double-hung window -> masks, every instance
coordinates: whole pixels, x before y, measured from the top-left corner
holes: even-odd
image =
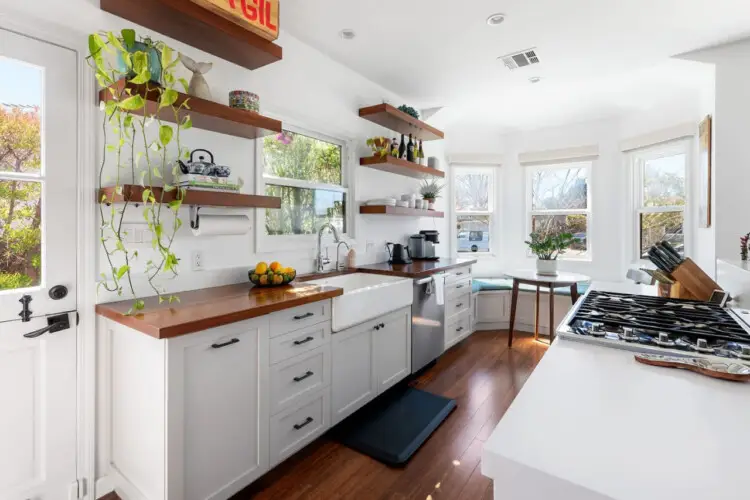
[[[339,140],[302,130],[285,129],[281,134],[268,136],[263,139],[262,151],[264,195],[281,197],[281,209],[266,209],[263,233],[268,236],[281,235],[314,235],[322,224],[330,222],[343,234],[348,233],[347,212],[347,194],[344,164],[345,157],[345,142]]]
[[[585,162],[538,165],[527,167],[528,203],[529,209],[529,232],[545,235],[571,233],[575,238],[564,257],[573,258],[586,258],[590,256],[590,201],[589,174],[592,162]]]
[[[458,253],[490,254],[494,244],[492,230],[493,225],[494,207],[493,193],[494,189],[494,167],[477,167],[455,166],[453,170],[454,204],[456,219],[456,247]]]
[[[661,241],[668,241],[681,255],[685,254],[685,232],[686,180],[689,152],[689,141],[677,141],[642,150],[631,152],[631,161],[634,183],[635,228],[636,254],[638,259],[648,259],[648,250],[654,244]]]

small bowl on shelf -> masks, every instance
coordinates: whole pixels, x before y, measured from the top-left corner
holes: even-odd
[[[258,275],[253,270],[248,271],[248,276],[251,283],[258,287],[275,287],[287,285],[294,281],[296,277],[296,271],[289,273],[275,273],[269,270],[266,274]]]

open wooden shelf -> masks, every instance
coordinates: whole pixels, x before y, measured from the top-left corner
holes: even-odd
[[[282,132],[282,125],[280,121],[266,117],[258,113],[234,108],[214,102],[180,93],[174,106],[178,106],[188,99],[189,110],[182,108],[179,114],[181,121],[185,115],[190,115],[193,127],[223,134],[252,139]],[[160,119],[175,123],[174,111],[169,106],[158,111],[158,103],[162,88],[154,84],[133,84],[122,78],[110,87],[119,95],[127,89],[134,95],[141,95],[146,101],[146,106],[135,113],[142,115],[146,113],[150,115],[158,114]],[[107,101],[114,99],[109,89],[101,89],[99,93],[100,100]]]
[[[396,174],[416,178],[422,178],[426,176],[445,177],[445,172],[388,155],[381,157],[377,156],[371,157],[360,158],[360,165],[363,166]]]
[[[183,205],[193,205],[221,207],[281,209],[281,198],[277,197],[244,194],[231,192],[193,190],[187,189],[183,199]],[[112,187],[103,188],[99,191],[98,202],[108,204],[113,203],[122,203],[126,201],[133,203],[142,203],[144,187],[137,185],[123,185],[122,194],[113,194],[116,188]],[[176,199],[178,190],[163,193],[163,203],[167,203]],[[162,193],[162,188],[153,188],[153,194],[157,201],[161,199]]]
[[[189,0],[101,0],[101,9],[105,11],[219,57],[251,70],[279,61],[284,55],[281,47],[208,10]]]
[[[429,217],[438,218],[443,218],[445,213],[438,211],[407,208],[381,205],[360,205],[360,214],[375,214],[401,216]]]
[[[359,116],[398,133],[408,135],[410,133],[418,139],[425,141],[444,139],[444,133],[441,131],[407,114],[386,103],[359,109]]]

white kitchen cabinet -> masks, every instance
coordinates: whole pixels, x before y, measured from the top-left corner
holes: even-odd
[[[332,422],[335,425],[411,373],[411,317],[410,308],[405,308],[332,335]]]
[[[270,456],[271,466],[275,466],[324,433],[330,426],[330,386],[317,393],[308,396],[296,407],[281,412],[271,417],[270,426]]]
[[[373,399],[377,394],[377,384],[375,371],[373,363],[373,336],[378,320],[374,320],[369,322],[332,334],[331,348],[332,352],[332,424],[336,424]]]
[[[110,473],[119,491],[129,500],[168,500],[227,499],[269,470],[268,331],[269,317],[261,317],[166,340],[157,340],[113,322],[108,323],[106,336],[111,366],[107,383],[111,410],[108,441]]]
[[[377,390],[379,395],[411,373],[411,316],[410,309],[407,308],[380,318],[380,322],[372,334],[374,339],[373,344],[373,364],[375,368]]]

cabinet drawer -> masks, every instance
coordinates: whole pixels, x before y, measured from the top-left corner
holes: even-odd
[[[467,310],[466,312],[462,313],[446,326],[445,339],[445,343],[446,349],[450,347],[467,336],[471,334],[470,315]]]
[[[272,338],[270,342],[270,365],[313,350],[330,342],[331,326],[330,322],[325,322],[307,327]]]
[[[330,387],[309,397],[297,407],[289,409],[270,418],[270,460],[271,466],[275,466],[305,446],[326,431],[330,426]]]
[[[270,415],[295,405],[304,397],[329,385],[330,381],[331,362],[330,353],[330,343],[309,352],[276,364],[271,367],[270,380],[271,384],[270,407]]]
[[[276,312],[270,315],[270,336],[271,338],[312,325],[327,321],[330,322],[331,316],[331,300],[324,300]]]
[[[471,266],[466,266],[451,270],[446,272],[445,277],[445,281],[446,285],[452,284],[467,278],[467,277],[471,277]]]
[[[447,299],[453,298],[471,291],[472,284],[471,282],[471,278],[467,276],[467,279],[462,280],[446,286],[445,294]]]
[[[470,310],[471,300],[471,290],[469,289],[462,294],[450,299],[446,300],[445,312],[445,316],[448,323],[452,322],[452,317],[456,315]]]

